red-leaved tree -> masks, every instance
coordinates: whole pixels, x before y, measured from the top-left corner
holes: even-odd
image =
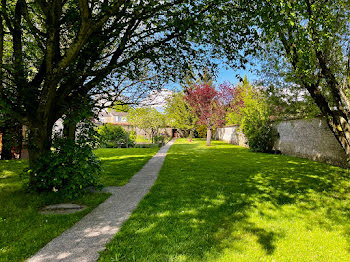
[[[218,89],[208,83],[203,83],[198,85],[194,85],[192,88],[188,88],[186,94],[185,98],[188,103],[199,120],[198,120],[197,124],[201,124],[207,126],[207,146],[211,146],[211,141],[212,129],[221,126],[225,124],[225,117],[227,109],[233,99],[234,91],[235,89],[232,84],[226,82],[226,83],[220,85]]]

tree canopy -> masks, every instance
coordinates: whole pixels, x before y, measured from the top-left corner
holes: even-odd
[[[168,122],[172,127],[180,129],[189,130],[191,135],[197,121],[197,119],[185,99],[185,94],[182,92],[173,93],[168,99],[166,104],[165,111]]]
[[[191,60],[191,65],[210,64],[211,55],[219,55],[222,49],[209,47],[219,37],[224,37],[231,45],[242,46],[246,45],[249,31],[236,15],[241,11],[240,5],[225,1],[211,0],[189,1],[185,0],[147,1],[111,0],[104,1],[86,0],[55,0],[51,1],[39,0],[1,0],[0,39],[1,67],[0,106],[29,128],[29,146],[30,166],[34,165],[41,154],[50,150],[52,127],[56,120],[63,116],[74,107],[74,111],[79,111],[79,106],[90,94],[107,87],[109,78],[119,79],[125,77],[131,80],[136,79],[143,75],[145,67],[152,74],[159,74],[164,81],[175,79],[184,74]],[[236,51],[230,55],[240,57],[240,53]],[[229,6],[231,13],[225,12]],[[240,31],[246,34],[235,34]]]
[[[154,108],[148,107],[140,107],[133,109],[129,110],[128,115],[127,117],[129,122],[134,125],[134,126],[143,130],[150,135],[150,136],[153,142],[155,136],[157,136],[159,132],[159,129],[164,127],[166,126],[165,115],[159,112]]]
[[[251,26],[255,25],[260,35],[260,44],[272,60],[268,61],[275,67],[282,69],[284,80],[289,81],[291,86],[297,86],[307,91],[325,118],[331,130],[348,156],[350,156],[349,93],[350,60],[349,51],[349,25],[350,5],[349,1],[338,0],[330,1],[313,1],[309,0],[293,1],[276,0],[268,1],[263,0],[251,2],[246,0],[246,5],[251,10],[252,22]]]
[[[207,145],[210,146],[211,144],[211,132],[213,128],[222,126],[225,122],[225,118],[226,112],[232,98],[233,90],[231,86],[227,84],[220,85],[218,90],[212,83],[205,83],[198,84],[191,86],[186,89],[186,94],[185,98],[186,102],[190,105],[192,111],[198,120],[196,124],[206,125],[207,129]]]

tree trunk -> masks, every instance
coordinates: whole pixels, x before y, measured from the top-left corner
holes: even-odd
[[[207,140],[206,144],[207,146],[211,146],[211,135],[212,131],[210,127],[207,127],[207,138],[206,142]]]
[[[318,51],[316,54],[318,61],[320,71],[326,81],[328,87],[331,91],[330,93],[335,105],[330,106],[330,105],[327,99],[322,93],[319,87],[319,81],[312,83],[306,81],[304,76],[299,74],[298,78],[303,87],[307,89],[310,95],[318,106],[330,129],[347,156],[348,163],[350,158],[350,137],[349,112],[343,107],[341,99],[341,94],[338,89],[339,84],[338,84],[335,76],[328,67],[326,61],[323,56],[322,52]],[[294,72],[298,72],[298,64],[300,60],[295,46],[288,42],[282,31],[280,31],[279,35],[287,54],[291,60]]]
[[[9,160],[13,158],[14,158],[14,154],[12,152],[13,148],[15,151],[15,153],[19,153],[19,157],[20,159],[23,139],[22,132],[22,124],[21,124],[14,120],[10,118],[8,118],[2,122],[2,125],[0,131],[2,134],[2,144],[1,159],[4,160]]]
[[[67,122],[69,123],[64,123],[63,128],[63,136],[66,138],[71,139],[75,141],[76,129],[76,123],[74,122]]]
[[[29,159],[29,166],[30,168],[34,168],[41,156],[43,156],[49,153],[51,149],[52,141],[52,133],[53,123],[47,124],[49,123],[39,122],[34,125],[29,127],[30,132],[29,133],[28,149]]]
[[[12,154],[11,150],[12,148],[12,144],[11,137],[8,132],[9,132],[8,126],[5,125],[2,129],[1,131],[2,133],[2,147],[1,156],[1,160],[11,160],[12,158]]]
[[[17,132],[18,140],[17,138],[18,144],[18,150],[19,154],[18,158],[21,159],[22,157],[23,142],[24,138],[23,133],[23,128],[22,124],[21,124],[17,131],[18,133]]]
[[[311,96],[314,100],[320,109],[322,113],[325,117],[327,123],[330,129],[341,146],[347,156],[349,163],[350,155],[350,129],[349,120],[346,113],[339,110],[335,112],[331,109],[325,99],[316,88],[309,85],[307,88]]]
[[[189,135],[189,139],[192,139],[193,137],[193,129],[190,129]]]

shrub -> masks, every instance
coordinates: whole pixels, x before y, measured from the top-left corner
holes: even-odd
[[[199,138],[206,138],[207,134],[207,126],[205,125],[197,125],[194,133],[194,137]],[[212,134],[216,134],[215,133],[216,128],[214,126],[212,129]]]
[[[153,148],[160,147],[160,145],[158,144],[137,144],[136,143],[135,148]]]
[[[271,122],[270,117],[272,113],[272,109],[267,100],[265,93],[262,89],[256,88],[250,85],[246,77],[241,84],[236,90],[236,94],[231,104],[232,105],[227,115],[227,124],[240,124],[241,128],[240,127],[248,141],[249,148],[253,151],[260,152],[271,152],[277,137],[277,132]]]
[[[252,123],[255,122],[250,120],[252,119],[246,119],[246,122],[243,131],[248,141],[248,144],[251,150],[257,152],[271,152],[274,146],[274,142],[275,142],[277,136],[277,132],[275,128],[271,122],[267,121],[267,122],[262,121],[258,121],[261,123]]]
[[[131,131],[129,134],[129,139],[133,141],[136,141],[137,136],[135,131]]]
[[[154,143],[157,144],[164,144],[165,138],[164,136],[154,136]]]
[[[43,192],[48,192],[52,191],[69,198],[74,198],[84,193],[88,187],[100,188],[99,177],[102,169],[100,162],[94,154],[92,149],[96,143],[96,136],[87,136],[86,134],[80,133],[76,141],[72,139],[56,137],[54,138],[51,152],[46,155],[41,157],[34,169],[27,169],[23,173],[32,177],[29,187],[30,191]]]
[[[244,107],[241,109],[242,113],[242,122],[241,126],[242,130],[248,141],[248,144],[251,150],[257,152],[271,152],[273,148],[277,135],[277,132],[272,124],[270,120],[270,109],[266,99],[263,93],[258,90],[250,88],[244,98]]]
[[[197,127],[196,125],[195,136],[198,138],[205,138],[207,133],[207,127],[204,125],[198,125]]]
[[[129,135],[127,131],[126,131],[120,126],[108,123],[104,125],[103,125],[98,128],[98,132],[100,135],[101,139],[101,143],[106,147],[112,148],[116,147],[127,146],[134,146],[134,141]]]

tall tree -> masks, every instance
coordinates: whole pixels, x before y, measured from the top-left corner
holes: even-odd
[[[225,122],[225,118],[226,110],[225,105],[221,99],[223,96],[216,90],[214,86],[207,83],[203,83],[189,88],[186,91],[186,100],[191,107],[193,112],[198,119],[197,123],[207,126],[207,146],[211,145],[212,128],[222,126]]]
[[[165,111],[168,123],[173,127],[184,130],[188,131],[189,137],[192,138],[193,132],[197,119],[187,102],[186,101],[184,92],[179,92],[175,93],[167,99],[166,102]]]
[[[247,33],[241,39],[232,23],[234,19],[240,26],[239,31],[244,27],[237,15],[242,7],[229,1],[210,0],[190,1],[185,0],[147,1],[113,0],[100,1],[90,0],[54,0],[50,1],[40,0],[1,0],[1,11],[7,36],[5,41],[11,51],[9,56],[0,71],[6,71],[0,91],[1,107],[9,111],[19,121],[29,127],[29,162],[32,167],[41,156],[50,150],[52,128],[56,120],[68,112],[71,104],[76,102],[78,97],[85,98],[90,91],[100,87],[101,82],[112,75],[119,77],[126,75],[131,79],[135,79],[141,74],[140,69],[146,63],[150,71],[154,71],[168,76],[168,79],[175,79],[187,66],[189,61],[204,61],[208,45],[214,42],[213,36],[226,26],[225,35],[230,37],[230,42],[238,46],[246,44]],[[235,9],[232,19],[220,19],[220,15],[225,14],[226,4]],[[240,56],[240,52],[236,52],[232,55]],[[218,49],[210,49],[214,52],[219,53]]]
[[[159,133],[159,129],[166,126],[165,119],[165,115],[159,112],[154,108],[148,107],[141,107],[129,110],[127,118],[130,123],[134,125],[134,126],[143,130],[151,136],[152,144],[154,141],[154,137],[158,135]]]
[[[344,150],[348,157],[350,157],[350,128],[349,99],[350,55],[349,28],[350,2],[345,0],[323,1],[318,0],[314,1],[308,0],[295,1],[291,0],[264,0],[260,1],[245,1],[253,16],[251,21],[256,21],[255,25],[260,34],[260,40],[265,50],[277,52],[278,61],[285,65],[284,69],[288,78],[308,92],[324,116],[330,129]]]

